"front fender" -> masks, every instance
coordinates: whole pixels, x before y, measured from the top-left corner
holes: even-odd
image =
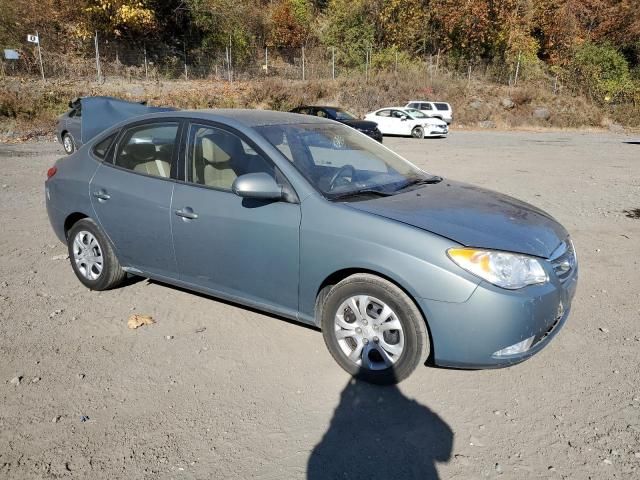
[[[302,318],[308,320],[313,319],[316,297],[320,288],[327,278],[336,272],[347,269],[374,272],[389,278],[400,286],[414,298],[422,298],[457,303],[467,301],[480,282],[478,278],[456,267],[446,255],[446,249],[459,245],[453,241],[399,222],[353,209],[342,203],[333,203],[314,195],[303,202],[300,238],[300,274],[299,309]]]

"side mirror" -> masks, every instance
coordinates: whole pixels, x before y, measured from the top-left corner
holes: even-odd
[[[405,121],[409,118],[405,115],[403,115],[400,117],[401,121]]]
[[[262,172],[245,174],[240,176],[235,179],[232,185],[232,191],[237,195],[244,198],[249,198],[267,200],[279,200],[283,198],[283,194],[282,187],[278,185],[273,177],[266,173]]]

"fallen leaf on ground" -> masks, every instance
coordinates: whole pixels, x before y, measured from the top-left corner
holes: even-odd
[[[129,329],[136,329],[141,326],[154,324],[155,322],[151,316],[147,315],[134,314],[129,317],[127,325]]]

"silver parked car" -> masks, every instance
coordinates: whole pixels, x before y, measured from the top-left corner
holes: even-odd
[[[320,327],[329,351],[345,371],[375,383],[399,382],[429,357],[432,364],[465,368],[493,368],[515,364],[539,352],[557,334],[567,319],[576,287],[578,270],[573,245],[565,228],[543,211],[505,195],[428,174],[360,132],[331,120],[270,111],[218,110],[214,111],[177,111],[141,116],[109,128],[51,168],[45,185],[48,216],[57,237],[68,245],[71,266],[80,281],[94,291],[117,287],[127,274],[140,275],[215,296]]]
[[[71,154],[105,128],[112,125],[117,121],[153,112],[172,111],[176,109],[168,107],[152,107],[146,106],[146,102],[131,102],[111,97],[99,97],[86,97],[76,98],[69,102],[69,111],[59,117],[56,128],[57,138],[67,154]],[[85,112],[85,118],[90,118],[89,122],[83,119],[83,112]]]

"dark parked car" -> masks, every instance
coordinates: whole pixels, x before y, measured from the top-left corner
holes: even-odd
[[[334,120],[349,126],[361,132],[382,143],[383,141],[383,135],[375,122],[358,119],[356,116],[339,107],[321,106],[301,106],[290,111],[294,113],[316,116],[329,119]]]
[[[106,129],[70,156],[61,159],[49,170],[45,188],[48,216],[57,237],[68,245],[71,266],[80,281],[93,291],[117,287],[128,274],[140,275],[219,297],[320,327],[330,353],[347,372],[373,382],[384,383],[402,381],[431,354],[433,364],[466,368],[494,368],[518,363],[541,351],[566,323],[577,283],[578,270],[573,245],[566,230],[544,211],[505,195],[428,174],[370,138],[334,121],[279,112],[242,110],[178,111],[140,116]]]

